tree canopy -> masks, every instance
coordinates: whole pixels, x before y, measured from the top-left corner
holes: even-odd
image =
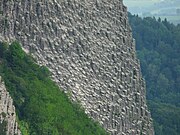
[[[141,18],[136,15],[131,15],[129,12],[129,21],[133,32],[133,36],[136,40],[136,48],[138,57],[141,63],[142,73],[146,81],[147,89],[147,96],[149,107],[151,111],[154,122],[155,129],[156,135],[180,135],[180,24],[176,26],[168,22],[167,19],[161,20],[160,18],[156,20],[155,18],[149,17]]]

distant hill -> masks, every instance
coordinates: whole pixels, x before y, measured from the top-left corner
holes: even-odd
[[[169,23],[166,19],[164,20],[147,17],[143,19],[135,15],[129,14],[129,21],[133,31],[133,35],[136,40],[136,46],[138,58],[140,59],[142,71],[144,77],[146,81],[147,87],[147,98],[154,122],[155,131],[156,135],[180,135],[180,25],[175,26],[174,24]]]
[[[171,22],[175,24],[180,24],[180,12],[179,14],[180,6],[180,1],[178,0],[149,0],[147,3],[147,0],[124,0],[124,2],[128,8],[129,11],[134,14],[137,14],[143,17],[153,16],[157,18],[160,17],[164,19],[166,18]]]

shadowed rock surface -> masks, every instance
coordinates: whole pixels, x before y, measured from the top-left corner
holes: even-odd
[[[0,40],[10,41],[19,40],[23,47],[27,52],[32,54],[37,59],[39,64],[47,66],[53,74],[52,77],[55,82],[68,93],[70,93],[72,100],[79,101],[84,108],[87,114],[96,120],[109,132],[113,135],[132,135],[136,134],[153,135],[152,120],[146,104],[145,84],[141,74],[139,61],[137,59],[135,53],[135,46],[130,27],[128,23],[127,10],[125,6],[123,6],[122,0],[30,0],[0,0]]]

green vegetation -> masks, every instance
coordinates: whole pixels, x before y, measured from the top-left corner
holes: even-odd
[[[18,117],[21,130],[23,133],[23,135],[75,135],[106,135],[107,133],[96,123],[85,114],[82,108],[81,108],[76,104],[71,102],[68,98],[55,84],[49,77],[50,73],[46,67],[42,66],[38,66],[31,57],[25,54],[21,48],[18,42],[15,42],[10,45],[4,43],[0,43],[0,75],[4,78],[5,84],[13,99]]]
[[[0,135],[6,135],[6,131],[7,121],[3,120],[4,121],[0,122]]]
[[[154,124],[156,135],[180,135],[180,25],[175,26],[175,25],[169,23],[166,19],[162,21],[160,18],[157,21],[155,18],[147,17],[143,19],[137,16],[129,14],[129,20],[133,31],[133,35],[136,40],[137,54],[140,60],[141,64],[142,72],[147,84],[147,97],[150,110],[151,110],[152,116],[154,120]]]
[[[6,135],[6,133],[7,121],[5,119],[6,115],[3,111],[0,115],[1,115],[3,119],[4,120],[0,121],[0,135]]]

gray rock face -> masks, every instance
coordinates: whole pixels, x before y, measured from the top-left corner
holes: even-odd
[[[101,124],[112,135],[153,135],[152,120],[150,114],[147,108],[145,95],[145,84],[141,74],[139,61],[137,59],[135,53],[135,46],[130,27],[128,23],[127,10],[125,6],[123,6],[122,0],[1,0],[0,3],[0,39],[3,40],[10,41],[17,40],[21,42],[23,47],[27,52],[32,54],[37,59],[39,64],[46,65],[50,70],[53,73],[52,78],[56,81],[58,85],[71,95],[72,100],[79,101],[85,109],[86,113]]]
[[[6,89],[4,83],[3,81],[2,83],[1,77],[0,75],[0,123],[3,123],[1,122],[6,121],[7,123],[7,132],[6,130],[7,135],[21,135],[21,133],[18,127],[18,125],[16,121],[16,117],[15,108],[13,104],[13,101]]]

